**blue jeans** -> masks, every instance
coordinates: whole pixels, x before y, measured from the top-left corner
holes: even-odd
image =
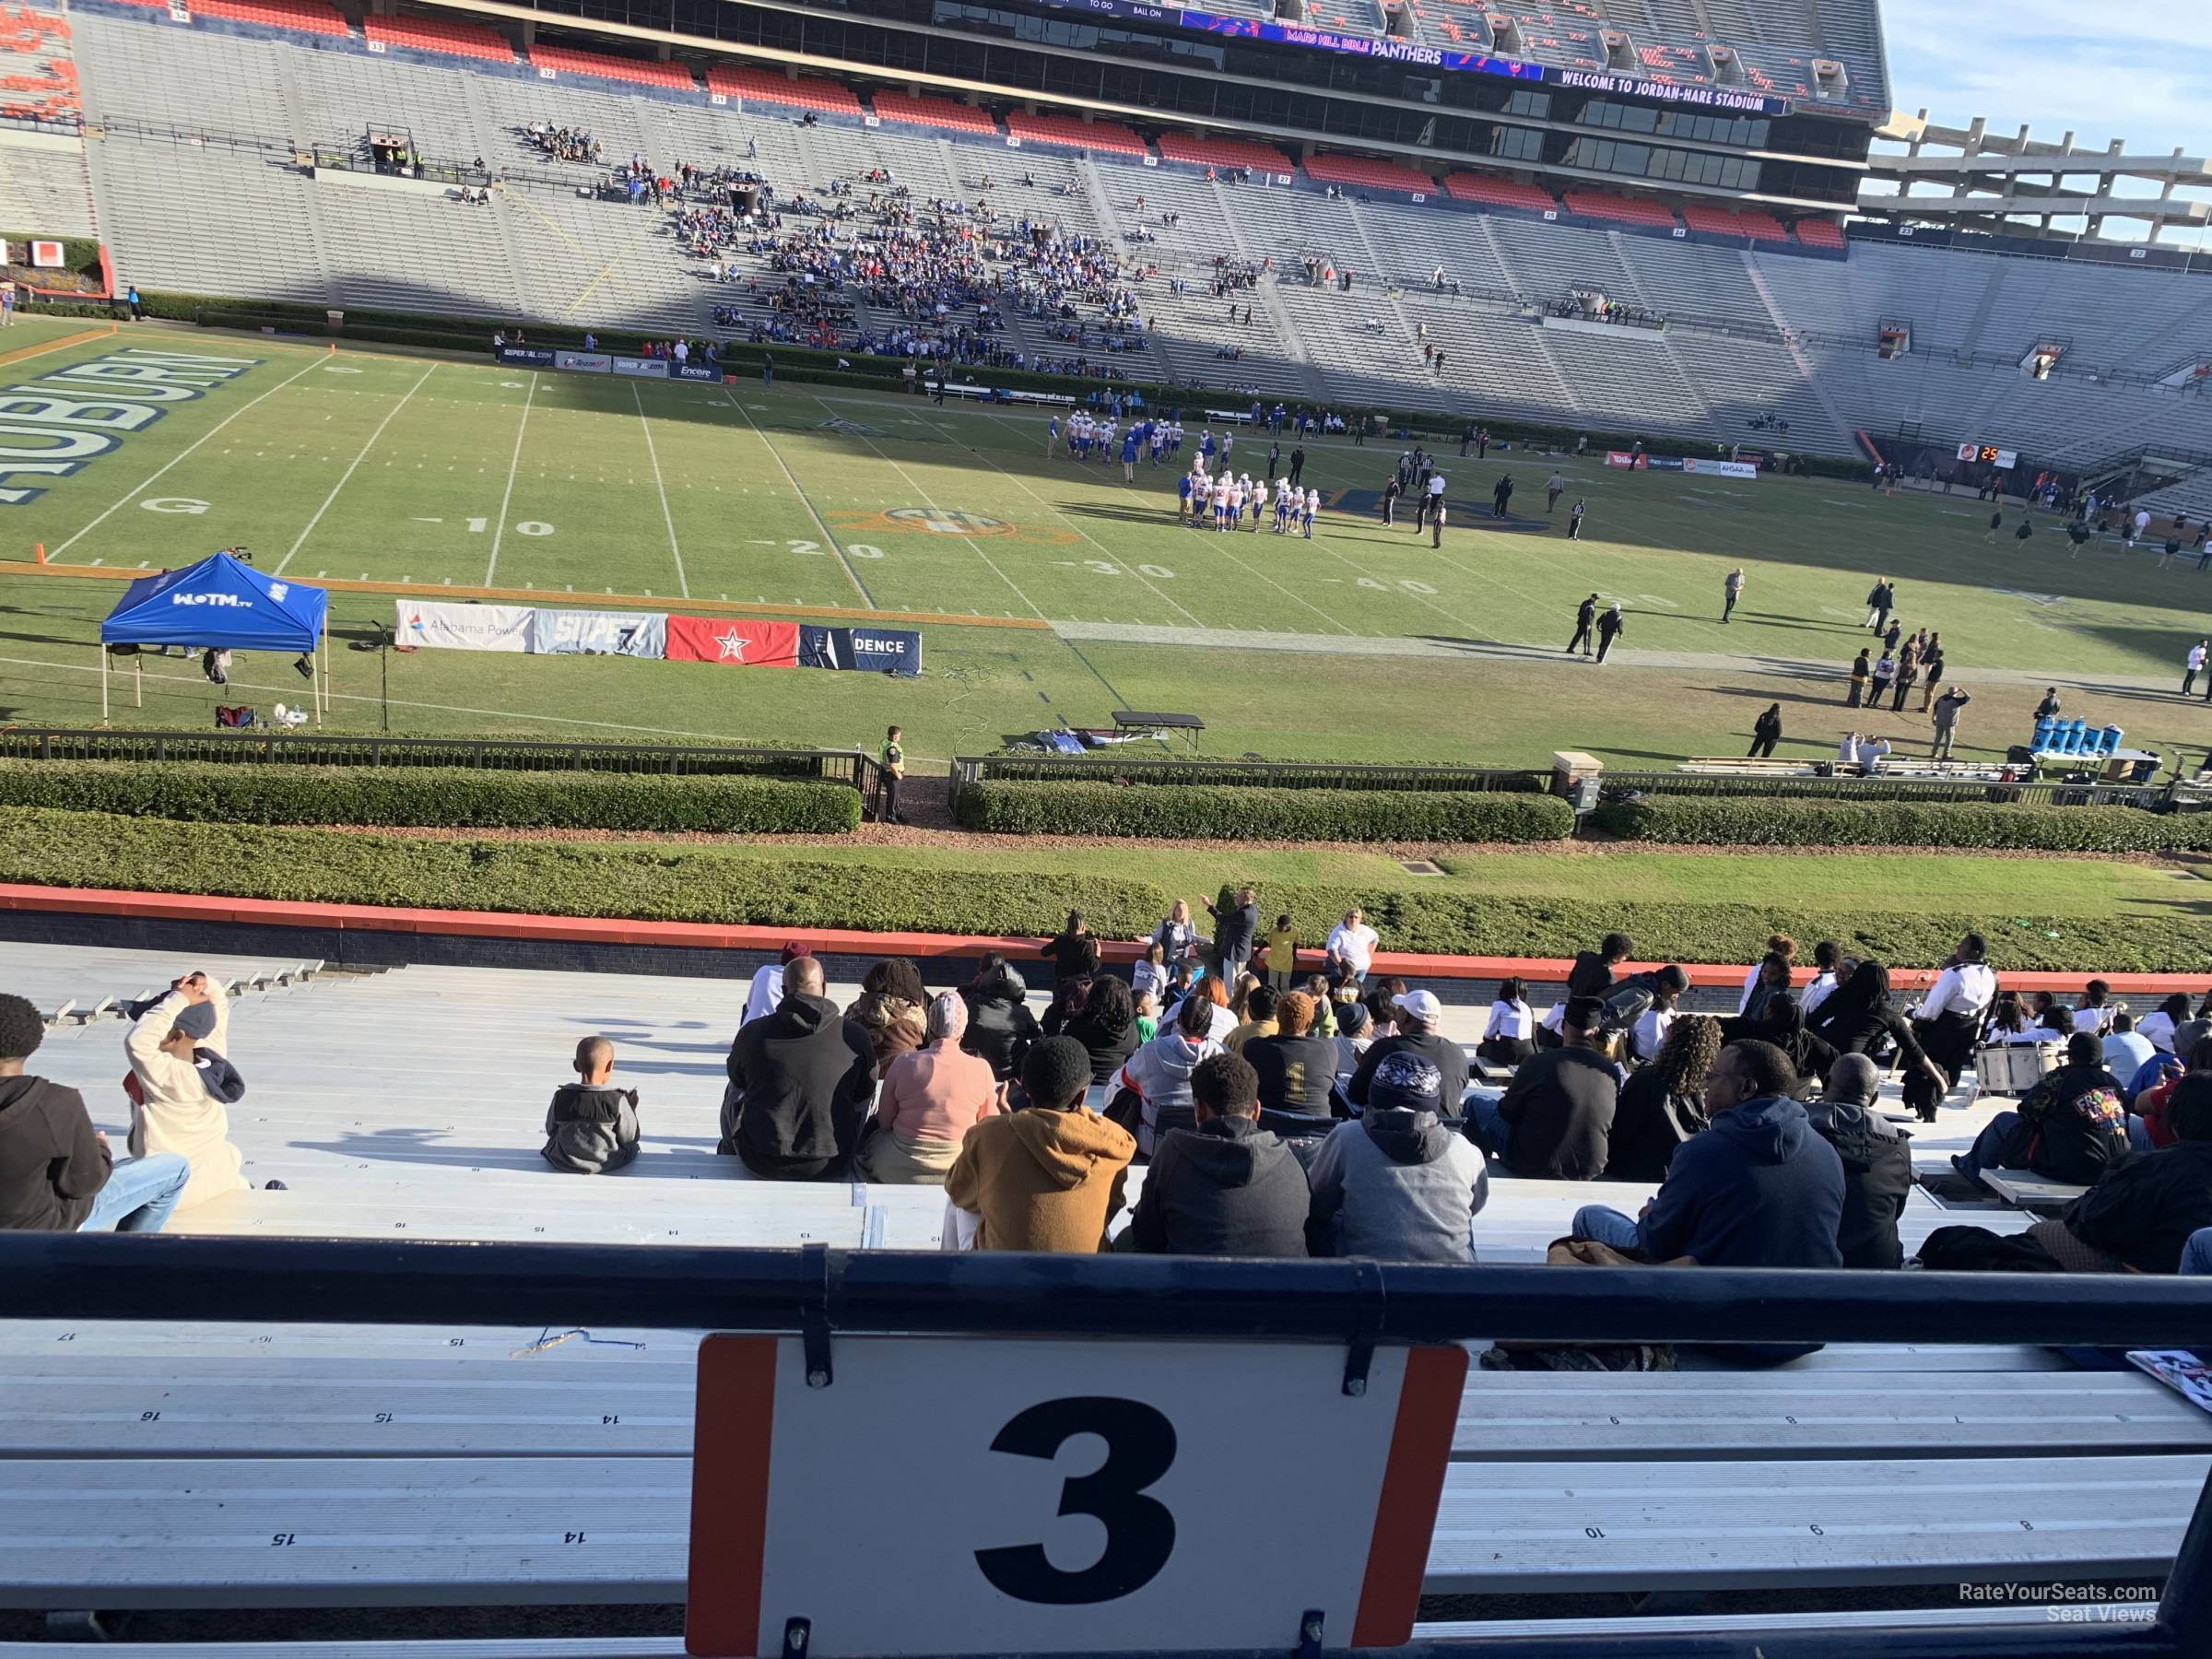
[[[1461,1102],[1461,1112],[1468,1126],[1469,1137],[1490,1157],[1502,1159],[1510,1128],[1499,1115],[1498,1106],[1504,1095],[1501,1089],[1470,1087],[1464,1092]]]
[[[1598,1242],[1623,1253],[1639,1251],[1641,1247],[1639,1223],[1619,1211],[1602,1205],[1583,1206],[1575,1212],[1571,1226],[1571,1235],[1576,1239]]]
[[[109,1180],[94,1200],[92,1209],[79,1228],[80,1231],[161,1232],[192,1173],[187,1159],[177,1154],[159,1153],[114,1164]]]
[[[2212,1227],[2194,1232],[2186,1241],[2182,1253],[2178,1272],[2183,1276],[2198,1276],[2212,1275]]]

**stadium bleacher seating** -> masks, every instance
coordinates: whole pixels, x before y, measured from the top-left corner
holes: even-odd
[[[364,40],[392,47],[507,64],[515,61],[514,48],[505,38],[486,25],[461,20],[421,17],[382,18],[371,15],[363,18]]]
[[[1211,139],[1168,134],[1160,154],[1179,167],[1139,169],[1147,141],[1126,127],[1015,112],[1007,131],[1034,139],[1018,165],[1037,185],[999,179],[992,203],[1114,240],[1163,270],[1139,295],[1158,326],[1126,369],[1298,400],[1355,398],[1601,429],[1644,422],[1650,437],[1857,454],[1853,433],[1917,420],[1924,431],[2000,441],[2043,459],[2088,463],[2145,441],[2212,452],[2212,404],[2147,383],[2212,347],[2212,292],[2187,274],[1856,241],[1847,250],[1827,219],[1796,223],[1689,208],[1686,223],[1739,242],[1672,237],[1676,218],[1655,204],[1578,190],[1562,205],[1538,188],[1460,171],[1432,201],[1427,175],[1316,155],[1292,188],[1200,180],[1187,170],[1265,159]],[[580,199],[550,180],[594,171],[524,149],[512,129],[548,119],[590,129],[609,156],[754,165],[784,188],[812,188],[880,165],[925,194],[976,197],[986,152],[900,119],[901,94],[887,94],[885,124],[864,130],[860,98],[837,82],[720,65],[700,91],[678,66],[583,54],[641,82],[563,71],[556,83],[477,72],[460,50],[367,55],[365,42],[228,22],[218,31],[88,8],[72,20],[82,103],[110,123],[107,139],[80,155],[14,147],[0,172],[0,206],[11,218],[80,234],[98,223],[125,277],[148,287],[300,299],[375,291],[472,316],[562,316],[596,324],[708,333],[715,296],[691,262],[669,259],[651,212]],[[361,193],[333,196],[275,161],[303,142],[350,147],[371,120],[403,120],[432,157],[483,157],[515,171],[477,229],[448,229],[429,206],[395,246],[403,267],[421,247],[423,268],[356,272],[366,244],[341,218]],[[1559,347],[1504,307],[1552,305],[1578,286],[1667,317],[1663,343],[1626,340],[1594,362],[1590,346]],[[1299,295],[1269,275],[1253,294],[1253,329],[1225,342],[1205,278],[1218,253],[1292,272],[1309,256],[1357,273],[1354,293]],[[191,145],[165,135],[205,132],[208,110],[196,86],[229,87],[233,143]],[[2050,332],[2071,343],[2056,374],[2039,383],[2018,373],[2018,355]],[[1913,352],[1889,363],[1875,356],[1877,323],[1895,315],[1912,323]],[[209,223],[264,226],[257,253],[187,230],[195,215]],[[1423,321],[1448,358],[1441,379],[1404,342]],[[458,261],[449,242],[479,242],[498,232],[509,257]],[[1389,346],[1353,359],[1371,312]],[[791,112],[852,117],[794,135]],[[1608,388],[1647,370],[1652,379],[1616,408]],[[1019,322],[1008,333],[1032,353],[1050,345]],[[1504,373],[1489,354],[1524,352],[1524,373]],[[1520,20],[1529,34],[1566,38],[1533,13]],[[455,35],[499,55],[490,31]],[[1384,303],[1374,280],[1406,288]],[[1822,0],[1824,17],[1860,0]]]
[[[1038,143],[1090,151],[1100,151],[1139,157],[1149,154],[1147,143],[1131,128],[1112,121],[1084,121],[1072,116],[1011,112],[1006,118],[1007,133],[1026,144]]]
[[[1568,213],[1580,218],[1646,226],[1671,230],[1677,223],[1673,211],[1653,201],[1597,191],[1568,190],[1561,198]]]
[[[1434,193],[1436,182],[1424,172],[1400,164],[1354,157],[1317,155],[1307,158],[1303,170],[1308,177],[1317,182],[1362,191],[1371,190],[1407,194]]]
[[[710,93],[833,113],[858,115],[863,109],[857,95],[841,84],[817,76],[789,76],[763,69],[719,64],[709,69],[707,82]]]
[[[873,94],[874,113],[885,120],[901,122],[911,124],[983,133],[997,132],[996,120],[988,111],[947,98],[931,95],[914,95],[885,90]]]
[[[1258,173],[1288,175],[1294,166],[1288,157],[1274,147],[1248,140],[1171,132],[1161,135],[1158,142],[1159,154],[1165,159],[1227,170],[1248,169]]]
[[[60,15],[37,11],[26,6],[0,6],[0,117],[73,125],[83,112],[76,69],[70,49],[71,32],[67,20]]]
[[[1682,222],[1692,231],[1741,238],[1750,241],[1764,241],[1787,244],[1790,236],[1783,225],[1771,215],[1759,211],[1721,209],[1692,203],[1685,206],[1681,212]]]
[[[1539,214],[1557,210],[1560,204],[1547,192],[1536,186],[1502,178],[1454,171],[1443,180],[1447,194],[1455,199]]]
[[[327,36],[344,36],[351,32],[344,17],[324,0],[196,0],[193,9],[206,15],[269,29]]]
[[[601,53],[578,49],[542,44],[530,47],[529,62],[539,69],[555,71],[558,75],[578,75],[677,90],[692,90],[696,84],[688,68],[677,65]]]

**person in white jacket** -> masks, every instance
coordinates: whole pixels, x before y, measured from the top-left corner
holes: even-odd
[[[227,1059],[227,999],[221,986],[197,971],[175,982],[170,992],[139,1017],[125,1040],[131,1072],[126,1087],[135,1102],[128,1148],[137,1158],[170,1152],[185,1158],[192,1174],[175,1206],[180,1212],[251,1185],[241,1175],[241,1155],[230,1140],[227,1104],[243,1091]]]

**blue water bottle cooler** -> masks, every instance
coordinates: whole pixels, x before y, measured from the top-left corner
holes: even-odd
[[[2032,752],[2039,754],[2046,752],[2053,747],[2054,721],[2049,715],[2036,719],[2031,743]]]
[[[2077,717],[2068,723],[2067,731],[2064,742],[2064,751],[2069,755],[2078,755],[2082,753],[2088,739],[2088,724],[2085,718]]]
[[[2114,724],[2109,724],[2100,730],[2098,751],[2100,757],[2111,757],[2120,748],[2124,735],[2124,729]]]

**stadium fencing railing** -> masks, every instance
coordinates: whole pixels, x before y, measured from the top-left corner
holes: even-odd
[[[804,1340],[808,1371],[829,1375],[837,1335],[1259,1339],[1344,1345],[1346,1392],[1357,1392],[1377,1346],[1500,1339],[1547,1342],[1843,1342],[2065,1345],[2212,1351],[2212,1281],[2152,1276],[2053,1277],[1724,1269],[1568,1274],[1542,1265],[1458,1265],[1045,1254],[488,1243],[461,1250],[422,1242],[288,1241],[20,1232],[0,1235],[0,1319],[327,1324],[335,1308],[359,1324],[472,1324],[492,1307],[507,1324],[776,1334]],[[1794,1631],[1758,1650],[1795,1659],[1950,1659],[2053,1654],[2178,1659],[2212,1653],[2212,1482],[2201,1491],[2152,1624]],[[1578,1638],[1577,1655],[1682,1659],[1720,1651],[1707,1633]],[[1565,1652],[1555,1638],[1512,1637],[1484,1642],[1488,1659],[1535,1659]],[[1402,1653],[1465,1652],[1420,1642]]]
[[[1147,759],[1131,758],[1106,751],[1093,757],[1021,756],[957,757],[951,762],[951,795],[956,807],[962,792],[982,782],[1116,782],[1148,784],[1439,792],[1543,793],[1551,786],[1551,772],[1540,770],[1317,762]]]
[[[880,767],[876,759],[857,750],[738,746],[579,743],[477,739],[11,727],[0,729],[0,759],[194,761],[325,765],[458,767],[513,771],[567,771],[804,777],[849,783],[871,800],[878,788]]]

